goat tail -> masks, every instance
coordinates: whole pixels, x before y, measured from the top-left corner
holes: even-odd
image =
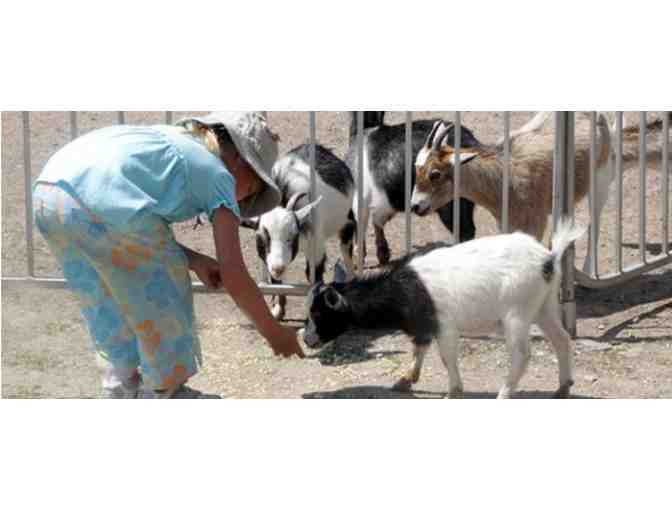
[[[587,228],[582,226],[573,226],[571,220],[565,217],[559,224],[557,230],[554,234],[552,241],[552,256],[555,264],[558,265],[568,247],[574,242],[584,236],[587,231]]]

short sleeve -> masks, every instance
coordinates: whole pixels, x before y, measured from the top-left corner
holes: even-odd
[[[211,222],[217,209],[223,206],[240,218],[240,210],[235,195],[236,183],[234,178],[222,163],[213,156],[210,164],[204,164],[190,165],[189,174],[189,180],[191,184],[191,193],[197,209],[206,214]]]

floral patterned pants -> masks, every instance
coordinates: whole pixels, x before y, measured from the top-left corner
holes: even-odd
[[[36,224],[62,268],[69,287],[80,299],[83,314],[106,375],[103,382],[114,380],[120,384],[141,374],[144,384],[153,390],[169,391],[180,386],[196,373],[201,362],[199,342],[195,331],[192,287],[185,254],[174,239],[170,226],[159,217],[147,215],[142,220],[121,228],[107,225],[85,208],[72,196],[56,185],[37,184],[34,193],[34,207]]]

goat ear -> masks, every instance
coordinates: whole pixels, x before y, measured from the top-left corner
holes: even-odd
[[[330,308],[334,310],[339,311],[344,310],[347,306],[347,302],[343,296],[339,293],[332,287],[328,287],[324,295],[326,305]]]
[[[254,217],[256,218],[243,218],[241,221],[240,226],[244,228],[249,229],[256,231],[258,229],[260,221],[259,217]]]
[[[300,228],[303,232],[309,224],[312,211],[321,203],[322,197],[319,197],[317,200],[310,204],[309,204],[298,211],[296,213],[297,220]]]
[[[462,150],[464,151],[460,151],[460,160],[461,164],[465,164],[480,156],[476,153],[467,151]],[[456,165],[457,161],[456,157],[456,153],[453,153],[450,157],[450,162],[452,165]]]

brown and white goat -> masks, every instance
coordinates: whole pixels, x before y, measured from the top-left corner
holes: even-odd
[[[530,234],[541,241],[545,239],[548,221],[552,208],[554,137],[553,133],[539,132],[547,119],[551,116],[550,112],[541,112],[523,129],[512,134],[509,194],[510,200],[510,229]],[[421,217],[441,207],[454,198],[454,171],[456,164],[456,149],[445,142],[451,126],[437,123],[416,161],[416,184],[412,200],[412,210]],[[485,208],[500,222],[503,215],[504,150],[502,141],[497,146],[462,149],[460,153],[462,168],[460,179],[460,195]],[[600,113],[598,120],[596,191],[597,211],[601,212],[608,199],[610,185],[614,178],[613,165],[608,165],[612,150],[612,135],[605,116]],[[590,179],[590,135],[588,130],[577,130],[575,160],[576,202],[581,200],[589,193]],[[639,159],[639,126],[629,126],[623,130],[623,160],[626,165]],[[662,154],[661,141],[647,137],[647,160],[653,160]],[[647,135],[662,131],[662,121],[647,124]],[[596,229],[599,233],[599,213]],[[586,259],[586,268],[591,262]]]

